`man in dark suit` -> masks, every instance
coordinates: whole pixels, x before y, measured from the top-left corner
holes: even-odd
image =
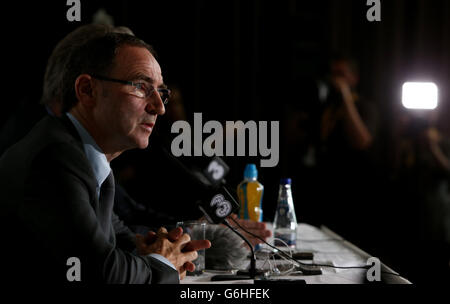
[[[6,152],[0,160],[0,192],[2,196],[0,207],[4,241],[8,248],[2,252],[3,269],[12,279],[23,280],[29,275],[56,282],[66,280],[67,264],[71,257],[77,257],[81,264],[81,282],[138,283],[175,283],[193,268],[192,260],[197,256],[196,251],[211,246],[208,241],[192,241],[178,229],[170,232],[162,228],[143,237],[135,237],[128,228],[123,225],[112,210],[114,197],[114,179],[109,163],[124,151],[135,148],[145,148],[158,115],[164,114],[164,106],[168,93],[164,86],[161,70],[150,46],[130,35],[112,33],[90,41],[72,53],[63,79],[62,92],[64,113],[63,118],[47,117],[40,121],[26,137]],[[14,234],[6,233],[5,227],[16,230]]]

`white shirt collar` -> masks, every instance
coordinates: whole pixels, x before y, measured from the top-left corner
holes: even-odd
[[[73,123],[81,138],[86,156],[93,170],[97,182],[98,190],[111,172],[110,164],[107,160],[106,156],[98,145],[92,137],[79,121],[70,113],[65,113],[68,117]]]

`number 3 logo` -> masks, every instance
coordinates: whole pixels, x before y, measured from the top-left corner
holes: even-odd
[[[221,194],[216,194],[211,201],[210,206],[212,207],[216,207],[216,211],[215,212],[218,217],[223,218],[227,216],[231,213],[232,209],[231,203],[229,201],[225,200],[224,196]]]
[[[224,173],[224,169],[217,161],[213,161],[209,164],[208,169],[208,174],[209,172],[214,180],[219,180],[223,177]]]

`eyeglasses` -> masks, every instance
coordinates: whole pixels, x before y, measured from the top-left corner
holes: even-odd
[[[164,105],[167,105],[169,100],[171,91],[165,88],[155,88],[151,86],[144,82],[137,82],[121,80],[107,77],[98,75],[90,75],[94,78],[105,81],[121,83],[126,85],[133,86],[134,90],[129,93],[141,98],[148,98],[156,91],[159,95]]]

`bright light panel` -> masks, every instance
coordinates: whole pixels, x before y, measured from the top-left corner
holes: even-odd
[[[438,104],[438,88],[436,84],[431,82],[408,82],[403,85],[402,103],[404,107],[408,109],[427,110],[433,110],[437,108]]]

